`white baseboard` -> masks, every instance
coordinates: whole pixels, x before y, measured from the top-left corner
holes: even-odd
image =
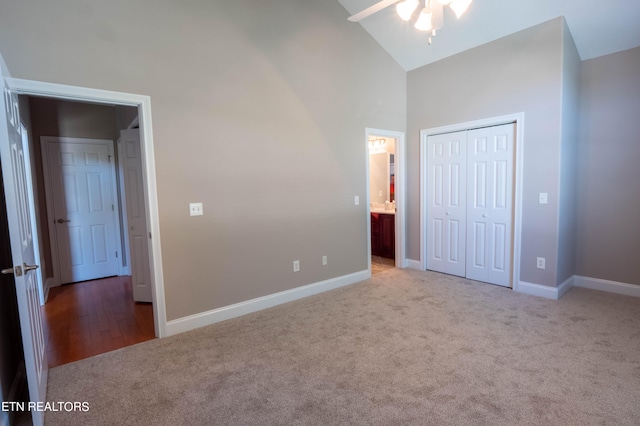
[[[420,261],[409,259],[407,259],[406,262],[408,268],[419,270],[423,270],[422,269]]]
[[[550,299],[557,300],[559,296],[558,288],[546,286],[538,284],[520,281],[514,289],[517,292]]]
[[[55,284],[55,280],[51,277],[50,277],[46,279],[44,287],[44,298],[45,304],[48,299],[50,288],[57,286]]]
[[[559,299],[561,297],[574,286],[574,276],[571,276],[557,287],[552,287],[521,281],[514,287],[514,291],[522,293],[555,300]]]
[[[557,290],[558,294],[557,299],[561,298],[561,297],[569,291],[575,284],[575,276],[571,276],[557,287]]]
[[[597,290],[631,296],[640,297],[640,285],[629,284],[625,283],[601,279],[574,275],[574,286],[579,287]]]
[[[167,322],[165,328],[166,336],[170,336],[212,324],[269,308],[285,303],[320,293],[369,279],[371,276],[370,270],[362,271],[326,280],[246,301]]]

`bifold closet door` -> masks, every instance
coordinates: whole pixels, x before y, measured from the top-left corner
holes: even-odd
[[[465,277],[476,280],[504,286],[511,286],[514,162],[515,124],[510,124],[433,136],[429,136],[427,143],[428,154],[427,193],[427,269]]]
[[[430,136],[427,143],[428,153],[428,178],[427,223],[428,247],[427,268],[431,270],[465,277],[466,203],[467,198],[465,190],[467,182],[466,173],[467,169],[466,162],[467,140],[466,131],[440,135]]]
[[[512,246],[514,143],[515,124],[497,126],[471,130],[467,133],[467,205],[466,277],[472,279],[504,286],[510,286]]]

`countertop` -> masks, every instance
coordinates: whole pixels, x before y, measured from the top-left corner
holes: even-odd
[[[376,209],[372,208],[370,211],[372,212],[370,213],[387,214],[395,215],[395,210]]]

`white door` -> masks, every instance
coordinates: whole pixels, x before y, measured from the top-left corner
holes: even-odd
[[[466,131],[428,137],[427,143],[428,149],[428,198],[427,203],[428,247],[427,269],[465,277],[466,206]]]
[[[59,138],[55,141],[43,137],[43,161],[48,178],[47,197],[47,206],[53,213],[52,222],[55,232],[54,250],[58,257],[59,276],[62,284],[113,276],[119,273],[117,210],[117,201],[115,197],[115,159],[112,141]]]
[[[3,101],[0,107],[0,159],[2,165],[13,265],[0,265],[5,273],[14,273],[15,281],[30,401],[41,402],[46,400],[47,375],[48,370],[37,284],[34,261],[33,231],[30,213],[27,183],[31,177],[26,174],[24,149],[21,138],[17,96],[10,92],[5,80],[10,75],[0,55],[0,79],[3,89]],[[32,419],[35,426],[43,425],[43,412],[32,410]]]
[[[511,280],[513,180],[514,140],[515,124],[469,130],[468,135],[467,158],[468,163],[467,198],[467,260],[466,277],[472,279],[504,286],[511,286]]]
[[[150,278],[149,245],[146,217],[144,188],[142,170],[142,162],[139,129],[121,130],[119,153],[120,163],[122,168],[121,173],[125,188],[126,211],[128,224],[129,247],[134,301],[141,302],[152,302],[152,294]]]

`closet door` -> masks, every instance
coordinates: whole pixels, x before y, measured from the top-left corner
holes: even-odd
[[[427,228],[428,248],[427,268],[431,270],[465,277],[466,205],[466,152],[467,146],[466,131],[441,135],[431,136],[427,140],[428,154],[428,172],[427,183],[428,187],[427,214],[428,230]]]
[[[513,197],[514,143],[515,124],[477,129],[468,131],[467,156],[467,206],[466,277],[472,279],[504,286],[511,286]]]

